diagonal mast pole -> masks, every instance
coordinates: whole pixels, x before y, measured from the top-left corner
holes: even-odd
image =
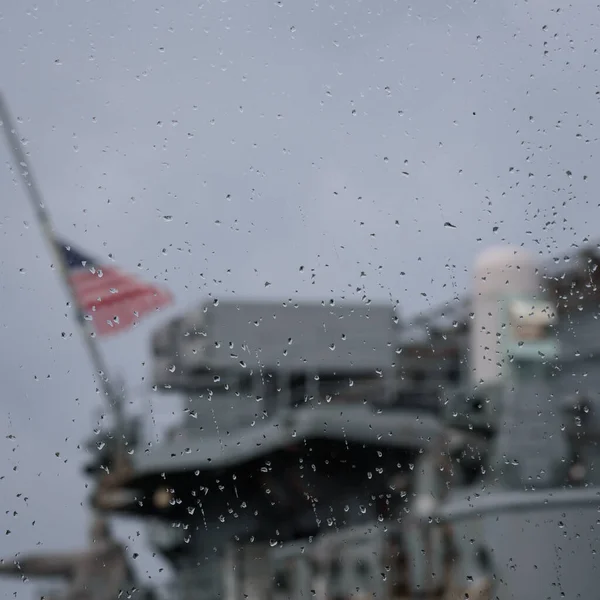
[[[82,309],[77,300],[74,289],[70,281],[67,267],[61,249],[57,246],[51,219],[33,175],[29,162],[23,150],[16,127],[3,94],[0,91],[0,125],[4,131],[7,143],[18,171],[26,188],[27,194],[41,229],[42,233],[50,247],[59,270],[59,274],[66,289],[75,312],[77,322],[100,384],[100,388],[111,410],[114,414],[117,431],[122,435],[124,434],[124,423],[123,406],[108,377],[108,371],[103,357],[97,345],[94,332]]]

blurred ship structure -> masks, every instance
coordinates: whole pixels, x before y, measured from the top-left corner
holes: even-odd
[[[304,314],[294,305],[254,305],[255,317],[240,304],[224,305],[221,321],[209,304],[158,331],[154,340],[155,384],[167,390],[179,390],[188,396],[190,423],[173,430],[162,450],[152,448],[132,468],[120,489],[131,495],[112,506],[119,512],[146,513],[152,520],[154,546],[170,557],[177,576],[178,598],[252,597],[301,598],[314,594],[337,600],[360,597],[514,598],[528,595],[538,598],[589,597],[598,567],[594,550],[598,487],[594,466],[598,451],[598,383],[592,376],[598,337],[598,254],[586,249],[567,263],[546,265],[522,249],[503,248],[486,251],[477,259],[471,296],[402,325],[388,306],[311,306]]]
[[[508,599],[526,597],[551,599],[593,596],[599,565],[596,553],[599,476],[595,466],[599,457],[598,380],[593,368],[598,358],[600,325],[598,319],[599,254],[586,248],[566,267],[558,261],[548,267],[521,248],[492,248],[479,256],[474,269],[473,292],[452,329],[467,332],[470,374],[449,401],[442,420],[443,432],[420,458],[405,538],[410,546],[410,595]]]
[[[160,595],[176,599],[295,599],[406,598],[483,599],[591,597],[598,567],[596,555],[598,498],[599,384],[595,368],[599,349],[598,288],[600,256],[588,248],[566,262],[554,261],[548,266],[518,247],[487,250],[476,261],[471,294],[403,323],[391,305],[282,302],[209,301],[162,326],[153,336],[153,384],[160,394],[180,396],[182,416],[157,443],[150,443],[142,417],[128,418],[121,429],[102,432],[89,445],[88,473],[96,481],[90,504],[94,510],[144,519],[150,547],[169,562],[174,577]]]
[[[391,306],[215,301],[183,315],[158,330],[153,338],[154,386],[184,399],[183,419],[150,448],[139,434],[125,464],[99,480],[92,502],[96,509],[146,518],[149,541],[172,565],[175,576],[166,596],[181,598],[305,598],[308,594],[339,600],[360,597],[514,598],[526,595],[549,598],[588,596],[597,567],[594,551],[598,491],[594,466],[598,450],[597,383],[592,374],[598,336],[598,255],[587,249],[567,263],[546,266],[522,249],[491,249],[477,259],[471,296],[402,324]],[[568,568],[555,569],[557,547]]]
[[[394,306],[369,304],[246,302],[223,301],[205,304],[166,325],[153,336],[154,386],[184,396],[183,419],[153,448],[137,445],[125,468],[101,479],[93,499],[94,508],[148,519],[152,547],[168,560],[175,571],[180,598],[269,595],[276,575],[272,568],[278,552],[291,553],[290,541],[322,538],[321,534],[401,519],[410,492],[411,470],[420,451],[438,432],[439,390],[424,384],[416,387],[402,376],[397,364],[398,322]],[[107,457],[89,468],[99,473]],[[312,569],[320,562],[311,560]]]

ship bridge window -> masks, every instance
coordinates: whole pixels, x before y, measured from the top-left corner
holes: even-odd
[[[449,359],[449,364],[446,371],[446,378],[448,382],[452,383],[456,383],[460,380],[461,374],[461,370],[460,359],[456,356]]]
[[[254,380],[252,375],[246,374],[242,376],[237,375],[223,374],[217,374],[213,372],[210,376],[210,379],[202,389],[205,392],[200,395],[207,395],[219,394],[224,392],[244,396],[251,394],[253,390]]]
[[[263,384],[266,396],[270,396],[274,395],[280,391],[280,388],[278,384],[277,378],[275,374],[271,372],[268,372],[263,374]]]
[[[302,374],[292,375],[289,380],[292,406],[297,407],[309,404],[334,403],[362,403],[382,397],[383,391],[382,375],[373,371],[359,373],[335,373],[329,372],[314,374]]]
[[[292,401],[292,406],[297,407],[301,406],[307,402],[307,376],[304,374],[290,376],[289,386],[290,385]]]
[[[349,374],[344,373],[336,374],[323,374],[319,376],[319,395],[320,399],[329,402],[356,403],[364,402],[368,397],[375,398],[382,396],[382,385],[381,376],[372,372]]]
[[[262,377],[262,382],[263,390],[262,394],[264,398],[264,410],[267,415],[271,415],[276,411],[279,404],[279,396],[282,391],[282,379],[272,372],[265,372]]]
[[[409,373],[409,377],[412,382],[415,383],[420,383],[424,382],[426,378],[426,374],[424,370],[420,369],[415,369]]]
[[[448,382],[453,383],[457,383],[460,379],[460,370],[457,366],[453,366],[448,369],[447,374],[447,378]]]
[[[246,394],[251,392],[253,388],[253,379],[252,375],[247,374],[239,377],[235,383],[236,391],[239,391],[241,393]]]

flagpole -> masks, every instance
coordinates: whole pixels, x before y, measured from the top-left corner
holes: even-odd
[[[115,417],[115,424],[121,435],[125,432],[123,428],[124,424],[123,407],[108,378],[108,371],[103,357],[97,345],[94,332],[77,300],[74,289],[70,281],[68,271],[61,248],[57,245],[50,216],[35,180],[28,160],[23,150],[16,127],[3,94],[0,91],[0,124],[5,133],[7,143],[18,171],[26,188],[27,194],[39,223],[42,233],[49,245],[59,270],[60,276],[67,291],[75,312],[76,318],[91,360],[100,380],[100,387]]]

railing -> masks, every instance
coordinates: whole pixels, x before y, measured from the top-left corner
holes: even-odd
[[[359,381],[350,386],[346,381],[337,382],[322,382],[314,391],[314,395],[309,394],[303,386],[293,387],[277,392],[272,396],[266,397],[263,402],[265,413],[259,417],[265,419],[278,418],[284,411],[313,409],[318,410],[320,406],[351,406],[363,405],[374,412],[382,410],[385,415],[390,415],[391,411],[398,412],[406,411],[418,413],[422,415],[438,415],[443,407],[440,397],[441,385],[431,381],[425,389],[415,390],[415,386],[399,379],[394,379],[390,377]],[[241,429],[245,427],[244,420],[244,408],[249,406],[247,426],[256,421],[256,403],[251,395],[235,398],[235,403],[240,410],[232,411],[221,406],[219,395],[231,392],[223,391],[211,396],[210,403],[203,404],[199,400],[190,405],[190,410],[197,410],[197,419],[208,418],[210,423],[216,419],[218,427],[224,427]],[[156,441],[158,433],[161,438],[169,432],[176,433],[181,431],[180,421],[163,425],[153,424],[154,415],[147,415],[141,435],[144,441]],[[192,427],[195,422],[188,417],[188,422]],[[205,416],[200,413],[204,410],[208,411]]]

